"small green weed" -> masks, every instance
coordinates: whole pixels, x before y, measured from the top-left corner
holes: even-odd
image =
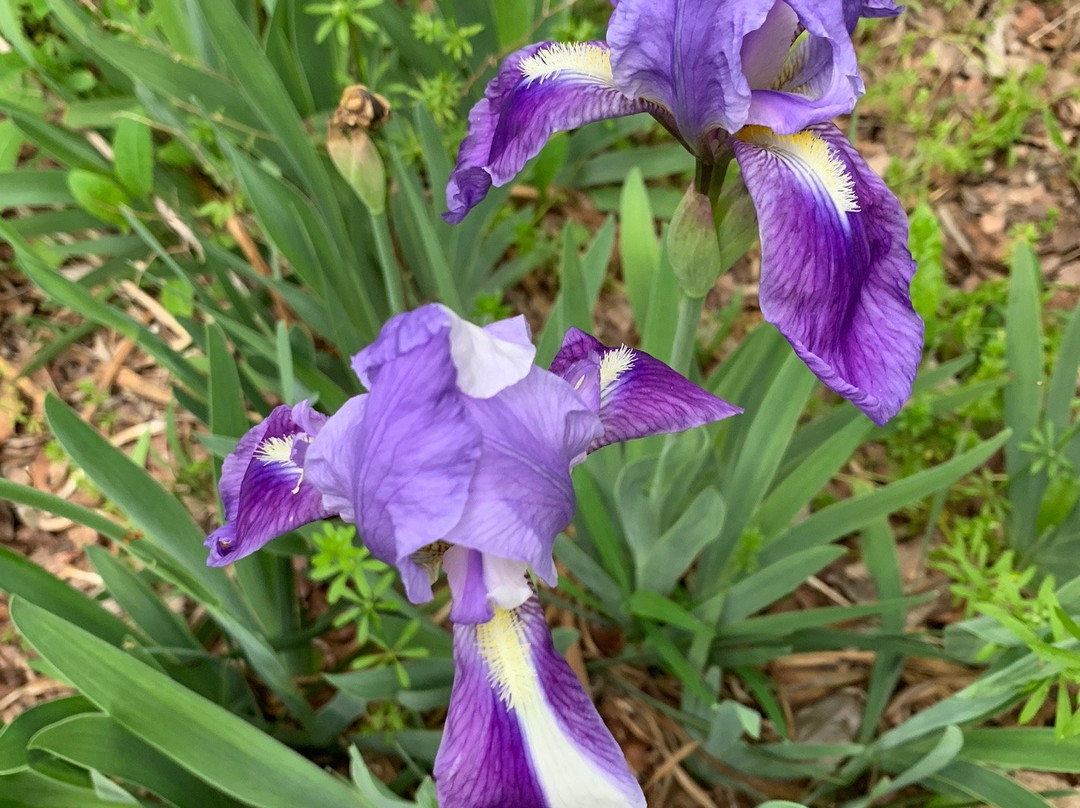
[[[407,620],[395,633],[384,619],[387,615],[400,616],[398,604],[390,595],[397,574],[382,562],[372,557],[366,548],[355,542],[356,531],[354,527],[327,523],[313,538],[317,550],[311,558],[310,579],[317,581],[329,581],[327,599],[331,606],[345,607],[335,615],[334,626],[355,625],[358,654],[350,661],[353,669],[393,666],[403,688],[408,685],[408,674],[402,663],[406,660],[427,656],[427,648],[410,644],[421,627],[418,619]],[[374,646],[374,651],[360,654],[365,648]]]

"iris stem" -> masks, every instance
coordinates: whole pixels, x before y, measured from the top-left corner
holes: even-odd
[[[676,329],[671,355],[670,367],[685,376],[689,376],[695,353],[695,344],[698,327],[704,303],[704,297],[691,297],[683,293],[680,297],[678,309]]]
[[[695,190],[700,193],[708,197],[713,174],[713,164],[699,161],[696,163],[694,184]]]
[[[387,295],[387,300],[392,314],[397,314],[405,311],[404,291],[386,215],[382,214],[372,214],[373,231],[378,258],[382,273]]]

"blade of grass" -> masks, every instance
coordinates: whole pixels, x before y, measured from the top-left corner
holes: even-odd
[[[324,808],[364,808],[366,803],[355,789],[274,740],[259,729],[113,647],[27,601],[16,598],[10,608],[17,627],[36,650],[117,723],[203,781],[234,798],[264,808],[294,808],[298,805],[318,804]]]

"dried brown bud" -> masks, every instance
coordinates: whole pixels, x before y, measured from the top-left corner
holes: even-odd
[[[374,132],[388,120],[391,114],[391,106],[386,98],[363,85],[357,84],[345,88],[333,117],[333,123],[344,135],[356,130]]]

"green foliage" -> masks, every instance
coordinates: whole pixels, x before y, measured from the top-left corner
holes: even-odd
[[[136,798],[185,808],[250,805],[408,805],[375,781],[350,743],[404,761],[394,790],[406,794],[430,763],[438,734],[422,728],[446,705],[453,675],[449,634],[395,591],[395,574],[359,545],[353,529],[329,524],[288,535],[227,573],[204,566],[203,531],[175,497],[207,495],[223,458],[256,414],[308,397],[330,412],[359,389],[346,361],[391,313],[435,298],[483,323],[510,314],[503,292],[531,270],[547,270],[557,291],[537,348],[549,360],[568,326],[590,328],[615,250],[641,348],[677,363],[747,414],[685,435],[604,449],[574,474],[579,512],[556,552],[567,573],[551,600],[625,637],[626,646],[589,673],[644,700],[614,669],[631,664],[681,684],[680,703],[656,702],[699,743],[685,763],[705,784],[740,787],[762,776],[806,783],[806,805],[864,808],[917,786],[941,796],[1012,808],[1046,804],[998,771],[1048,762],[1075,772],[1080,674],[1076,551],[1080,546],[1076,372],[1080,357],[1080,313],[1063,322],[1041,316],[1038,266],[1029,247],[1016,246],[1011,280],[963,292],[945,287],[941,225],[925,200],[912,211],[910,248],[920,264],[912,296],[927,325],[928,356],[911,403],[889,427],[877,429],[850,405],[820,396],[816,382],[773,328],[756,328],[715,371],[701,374],[694,340],[698,309],[681,307],[662,228],[685,188],[690,158],[655,125],[629,118],[556,138],[522,175],[535,194],[498,189],[458,228],[441,221],[442,193],[469,110],[502,55],[530,40],[595,38],[611,9],[604,0],[573,4],[276,0],[30,1],[0,6],[0,31],[13,50],[0,58],[0,205],[20,211],[0,223],[22,269],[52,303],[85,318],[69,341],[102,326],[124,335],[171,372],[177,401],[205,425],[204,452],[182,441],[170,406],[165,432],[177,484],[168,492],[144,470],[157,451],[146,437],[128,457],[56,399],[46,403],[54,459],[70,458],[105,503],[97,511],[2,480],[0,496],[85,523],[104,538],[89,555],[115,608],[84,596],[22,557],[0,551],[0,588],[14,596],[13,618],[46,667],[84,695],[39,705],[0,731],[0,791],[11,804],[104,805]],[[915,71],[900,71],[870,91],[916,139],[919,159],[889,169],[911,198],[926,199],[921,183],[936,172],[979,174],[988,158],[1008,155],[1034,115],[1036,71],[995,83],[989,105],[969,120],[937,105]],[[823,746],[790,739],[768,663],[792,653],[854,649],[875,653],[859,730],[849,743]],[[387,215],[372,216],[328,161],[324,134],[343,87],[358,81],[391,98],[395,117],[372,135],[386,157]],[[928,597],[905,595],[890,516],[903,510],[908,536],[940,529],[944,545],[933,557],[969,618],[937,638],[904,633],[907,611]],[[885,732],[880,721],[907,658],[945,658],[990,666],[975,685]],[[773,607],[858,545],[878,601],[791,611]],[[117,282],[127,280],[156,296],[191,338],[179,350],[129,313]],[[981,722],[1017,707],[1023,721],[1041,717],[1053,706],[1054,731],[1032,728],[1019,745]],[[567,188],[587,192],[597,208],[616,213],[592,233],[558,209]],[[726,312],[706,312],[718,346],[738,315],[740,299]],[[318,638],[336,627],[348,636],[346,653],[329,658]],[[78,279],[57,270],[90,256],[94,269]],[[319,590],[320,596],[298,603],[297,571]],[[415,805],[434,806],[430,780],[417,788]],[[181,597],[195,616],[191,625],[171,608]],[[326,771],[351,765],[352,785]],[[751,698],[724,699],[729,682]],[[84,388],[86,403],[103,404],[100,391]],[[829,484],[838,478],[854,491],[846,498]],[[1007,474],[989,470],[1004,449]]]
[[[382,4],[383,0],[334,0],[333,2],[308,4],[303,8],[306,13],[324,17],[315,33],[315,43],[322,43],[333,33],[342,47],[348,47],[354,27],[368,37],[378,34],[379,29],[375,22],[365,12]]]
[[[422,646],[409,646],[420,627],[420,619],[409,620],[392,640],[388,634],[382,616],[400,614],[399,600],[386,597],[396,580],[396,572],[370,555],[366,548],[355,543],[356,531],[352,526],[325,525],[321,531],[311,537],[317,551],[310,558],[312,580],[329,582],[327,601],[333,607],[339,604],[344,607],[334,615],[333,626],[355,626],[357,647],[361,649],[370,643],[376,650],[371,653],[358,653],[350,662],[352,668],[391,666],[395,671],[403,688],[407,687],[410,679],[402,661],[426,657],[427,649]]]

